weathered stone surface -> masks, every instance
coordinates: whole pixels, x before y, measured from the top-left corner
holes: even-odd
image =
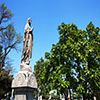
[[[23,94],[18,94],[20,95],[15,95],[15,100],[28,100],[25,98],[27,98],[25,94],[21,95]]]
[[[12,84],[12,88],[24,87],[37,88],[37,84],[35,76],[32,72],[26,71],[20,71],[13,81]]]
[[[31,69],[30,65],[25,65],[27,64],[23,63],[20,65],[20,71],[27,71],[32,72],[32,67]]]
[[[22,56],[21,63],[26,63],[24,64],[29,65],[30,61],[31,56],[32,58],[32,54],[33,40],[33,36],[32,32],[33,30],[33,26],[31,29],[31,20],[29,17],[25,26],[24,35],[24,42]]]
[[[12,92],[12,98],[15,97],[14,100],[33,100],[33,92],[36,87],[37,89],[37,84],[35,76],[32,72],[32,69],[29,64],[30,64],[30,59],[32,55],[33,40],[33,36],[32,32],[33,30],[33,26],[31,29],[31,20],[29,17],[25,26],[24,37],[24,42],[22,56],[21,60],[20,71],[13,81],[12,84],[12,88],[14,92]]]

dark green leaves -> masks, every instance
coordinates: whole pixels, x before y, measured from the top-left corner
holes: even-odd
[[[44,87],[49,88],[49,91],[53,89],[57,89],[59,94],[66,94],[68,89],[72,89],[73,92],[71,92],[77,94],[73,96],[78,97],[82,97],[83,95],[84,99],[91,97],[91,99],[94,94],[96,97],[100,88],[100,72],[99,74],[100,68],[100,36],[99,31],[100,33],[100,28],[93,25],[91,21],[87,26],[85,30],[78,29],[76,25],[74,24],[68,24],[62,23],[59,27],[58,25],[59,37],[59,42],[58,40],[57,44],[53,45],[51,50],[50,53],[45,53],[46,60],[45,58],[44,62],[39,63],[39,67],[40,65],[42,69],[37,69],[38,68],[38,64],[36,64],[35,68],[36,68],[38,72],[38,74],[35,69],[35,72],[41,77],[39,77],[41,84],[39,82],[39,86],[43,85],[42,82],[45,82],[46,86]],[[46,61],[47,62],[45,66],[44,68],[43,65]],[[43,76],[39,75],[40,71]]]

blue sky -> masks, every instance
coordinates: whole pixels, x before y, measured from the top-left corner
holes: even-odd
[[[14,16],[13,17],[11,21],[12,22],[14,23],[15,28],[17,32],[22,34],[23,37],[24,35],[24,28],[28,17],[31,17],[32,21],[32,25],[34,28],[33,34],[34,36],[33,52],[30,66],[34,69],[33,67],[36,61],[40,59],[42,57],[44,57],[45,52],[49,52],[52,46],[52,44],[56,44],[59,38],[59,34],[57,28],[62,22],[67,23],[65,24],[73,23],[77,25],[79,29],[85,29],[85,28],[90,21],[92,21],[95,26],[99,26],[100,28],[100,0],[0,0],[0,4],[2,4],[4,2],[6,6],[10,9]],[[17,73],[20,69],[20,65],[21,57],[22,52],[17,53],[19,52],[12,51],[9,55],[14,61],[13,62],[14,69],[16,69]],[[20,46],[21,51],[23,47],[23,42]]]

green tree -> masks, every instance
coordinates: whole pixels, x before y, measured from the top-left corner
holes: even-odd
[[[59,27],[58,25],[59,35],[59,40],[57,44],[53,45],[51,50],[50,53],[45,53],[45,59],[46,59],[43,63],[47,62],[48,60],[48,62],[44,68],[44,69],[41,67],[43,71],[41,71],[41,73],[42,77],[39,75],[40,70],[37,66],[37,63],[34,68],[38,70],[36,73],[40,79],[41,83],[40,81],[39,87],[45,81],[47,86],[46,86],[49,90],[53,89],[57,89],[59,94],[60,93],[63,94],[63,92],[66,96],[67,91],[73,90],[72,91],[72,93],[75,93],[77,97],[83,97],[84,100],[92,98],[93,100],[93,96],[96,96],[98,100],[100,91],[100,36],[99,31],[100,33],[100,28],[93,25],[91,21],[87,26],[85,30],[78,29],[76,25],[74,24],[68,24],[62,23]],[[43,76],[44,78],[45,79],[41,81],[42,78]],[[42,62],[41,64],[38,64],[38,66],[41,66]],[[47,73],[47,74],[44,73],[48,72]],[[51,86],[50,87],[50,88],[47,87]]]
[[[0,73],[0,87],[1,85],[0,90],[0,99],[6,99],[10,97],[11,86],[12,78],[13,80],[13,75],[10,75],[10,70],[2,69]],[[1,58],[3,54],[2,52],[2,48],[0,45],[0,65],[2,63],[2,59]]]
[[[49,87],[47,86],[49,86],[48,82],[49,84],[48,79],[48,70],[47,72],[48,65],[48,61],[44,61],[44,60],[42,57],[40,60],[36,62],[36,64],[34,68],[35,68],[34,71],[35,69],[34,75],[35,73],[38,85],[38,95],[44,95],[45,97],[48,95],[45,95],[49,93]]]
[[[16,33],[15,29],[13,25],[8,23],[8,26],[7,23],[11,18],[13,16],[10,10],[8,10],[6,6],[5,7],[4,2],[1,6],[0,4],[0,45],[2,46],[3,50],[2,49],[3,53],[3,54],[1,58],[2,59],[2,63],[0,65],[0,72],[3,66],[4,66],[5,60],[7,56],[12,49],[16,49],[17,50],[18,49],[17,45],[20,43],[21,43],[22,38],[20,34]],[[6,22],[6,26],[5,24]]]
[[[13,77],[14,76],[10,75],[10,71],[11,71],[10,69],[6,69],[6,67],[4,66],[10,67],[9,64],[11,62],[7,62],[8,55],[11,51],[13,49],[18,50],[17,44],[18,45],[20,43],[21,43],[22,38],[20,34],[16,33],[14,26],[11,24],[9,24],[9,21],[12,17],[13,16],[10,10],[8,9],[7,8],[4,3],[0,5],[0,99],[8,98],[7,97],[7,95],[10,94],[11,90],[11,84]]]

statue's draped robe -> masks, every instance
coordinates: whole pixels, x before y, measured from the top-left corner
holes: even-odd
[[[27,23],[25,27],[24,38],[24,44],[23,49],[22,58],[21,62],[27,64],[31,63],[30,62],[30,59],[32,55],[33,39],[33,37],[32,30],[28,23]]]

